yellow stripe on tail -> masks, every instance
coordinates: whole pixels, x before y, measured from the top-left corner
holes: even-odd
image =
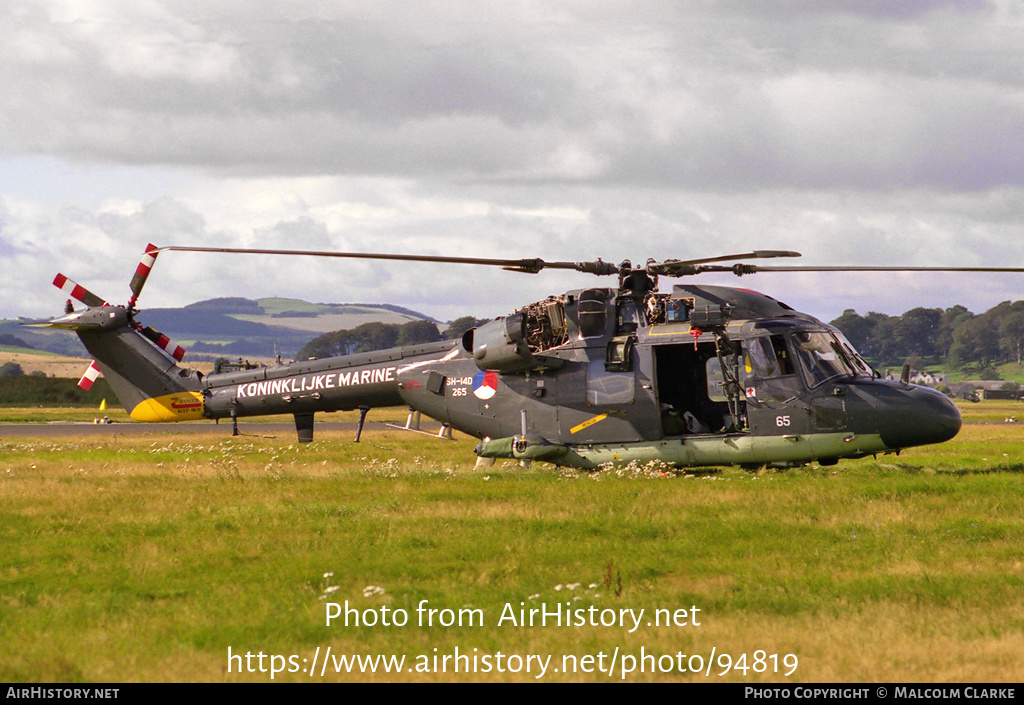
[[[203,397],[200,393],[192,392],[181,392],[148,399],[137,405],[130,413],[131,418],[139,421],[150,422],[171,422],[203,419],[204,406]]]

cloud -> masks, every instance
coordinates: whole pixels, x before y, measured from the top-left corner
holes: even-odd
[[[1020,27],[987,3],[912,2],[892,5],[872,2],[780,3],[707,6],[644,1],[625,14],[619,7],[575,3],[549,10],[532,3],[514,3],[499,10],[455,3],[338,4],[324,11],[303,4],[294,9],[257,1],[240,14],[232,5],[118,1],[14,3],[5,11],[14,39],[5,51],[0,86],[15,99],[0,121],[7,151],[142,165],[177,165],[249,175],[371,174],[418,178],[589,181],[613,185],[673,184],[689,188],[734,189],[822,186],[865,188],[929,186],[979,188],[1021,183],[1022,131]]]
[[[577,260],[642,261],[771,248],[800,250],[810,264],[939,264],[1020,261],[1024,149],[1024,16],[1015,2],[924,0],[890,4],[865,0],[589,3],[349,2],[232,3],[221,0],[13,0],[0,8],[7,39],[0,49],[0,187],[3,227],[0,243],[0,315],[42,315],[53,306],[40,294],[57,268],[106,296],[119,297],[146,243],[246,245]],[[178,255],[162,257],[142,304],[168,305],[221,295],[287,295],[320,300],[390,300],[440,316],[492,315],[592,281],[556,272],[533,277],[471,268]],[[986,297],[1016,297],[1012,280],[955,282],[958,292],[929,279],[927,292],[906,280],[769,276],[765,285],[793,293],[779,297],[826,315],[851,307],[895,311],[914,294],[984,309]]]
[[[360,181],[360,194],[349,188],[357,179],[317,180],[318,188],[310,188],[308,179],[234,182],[223,189],[206,183],[203,197],[192,192],[187,200],[109,201],[95,209],[66,207],[54,212],[31,203],[5,201],[3,238],[17,254],[13,259],[0,256],[0,294],[7,308],[0,316],[52,314],[64,299],[47,285],[57,270],[113,301],[127,300],[127,282],[146,243],[403,253],[580,261],[601,258],[608,262],[683,259],[759,249],[792,249],[804,252],[800,265],[993,265],[1024,260],[1024,227],[1012,215],[1024,197],[1020,190],[936,198],[933,194],[907,192],[880,197],[871,193],[821,194],[810,191],[712,195],[690,192],[612,196],[597,186],[553,193],[539,186],[513,197],[492,184],[459,197],[445,188],[381,181],[375,187]],[[181,305],[216,296],[286,296],[326,302],[392,302],[448,320],[462,315],[496,316],[552,294],[593,286],[612,286],[615,282],[581,274],[549,271],[529,276],[470,266],[169,252],[161,255],[141,303],[143,307]],[[909,304],[945,307],[960,303],[978,312],[1019,294],[1018,277],[973,275],[763,274],[738,280],[730,275],[703,277],[699,281],[760,289],[804,310],[828,319],[849,308],[901,313]],[[538,202],[541,191],[561,205],[557,208],[523,207]]]

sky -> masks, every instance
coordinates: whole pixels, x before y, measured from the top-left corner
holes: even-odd
[[[1024,266],[1024,0],[679,0],[445,1],[7,0],[0,7],[0,259],[0,318],[59,316],[66,297],[50,284],[58,271],[115,303],[127,302],[129,281],[146,244],[303,249],[580,261],[689,259],[761,249],[798,250],[805,265]],[[395,303],[441,319],[500,316],[552,294],[616,282],[581,273],[550,271],[528,275],[472,266],[170,252],[160,254],[139,307],[178,306],[218,296],[291,297],[317,302]],[[1003,301],[1024,298],[1024,275],[761,274],[752,276],[702,275],[696,281],[754,288],[827,321],[851,309],[897,314],[913,308],[964,305],[977,314]]]

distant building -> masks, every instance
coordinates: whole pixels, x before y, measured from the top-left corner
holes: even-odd
[[[992,400],[996,399],[1005,400],[1014,400],[1021,399],[1024,392],[1017,388],[1006,389],[1007,382],[1003,380],[969,380],[950,384],[950,388],[953,396],[960,398],[969,398],[972,394],[976,396],[975,400],[982,399]]]
[[[926,386],[935,387],[945,385],[949,385],[950,381],[948,375],[944,372],[912,372],[910,379],[912,383]]]
[[[950,384],[950,380],[948,376],[945,372],[932,372],[911,370],[909,381],[914,384],[932,387],[937,387]],[[886,379],[895,381],[900,379],[900,373],[893,374],[891,373],[886,375]]]

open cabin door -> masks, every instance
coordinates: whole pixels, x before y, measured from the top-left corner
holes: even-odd
[[[746,429],[746,407],[740,389],[732,389],[733,397],[730,401],[730,385],[726,383],[727,374],[736,379],[737,355],[725,353],[721,358],[715,342],[702,342],[697,344],[688,343],[654,346],[658,399],[660,405],[662,429],[665,436],[735,433]]]

